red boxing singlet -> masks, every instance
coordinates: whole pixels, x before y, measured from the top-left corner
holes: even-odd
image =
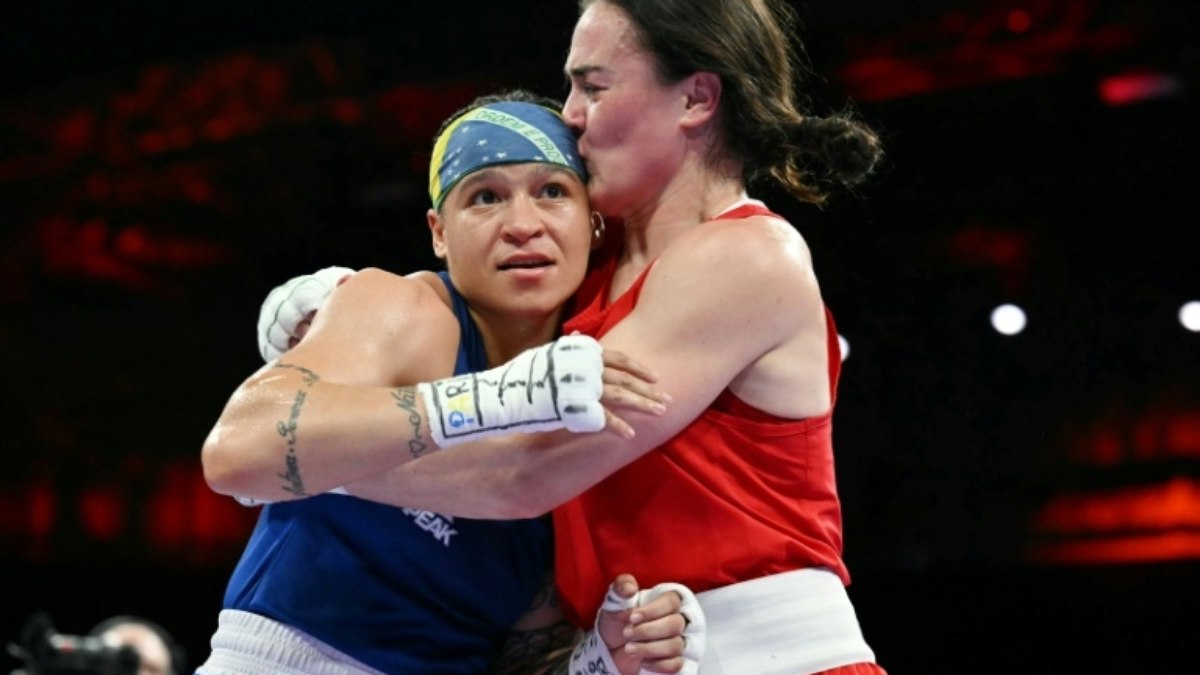
[[[619,573],[631,572],[643,589],[665,582],[679,582],[698,592],[799,568],[827,567],[849,584],[849,574],[842,560],[842,520],[835,480],[831,433],[832,407],[825,415],[799,420],[775,417],[746,404],[726,389],[708,409],[670,440],[554,511],[557,581],[567,615],[578,625],[590,628],[608,583]],[[564,334],[576,330],[599,339],[634,309],[651,264],[626,292],[610,304],[606,302],[617,259],[614,255],[592,268],[577,296],[577,314],[565,325]],[[840,368],[840,349],[832,316],[826,309],[830,392],[835,394]],[[737,219],[774,213],[752,202],[724,213],[717,219]]]

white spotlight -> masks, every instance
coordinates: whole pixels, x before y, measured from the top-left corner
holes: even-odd
[[[841,354],[841,361],[844,362],[848,359],[850,352],[850,344],[846,338],[839,333],[838,338],[839,346]]]
[[[1200,332],[1200,301],[1191,301],[1183,304],[1179,311],[1179,320],[1184,328],[1192,332]]]
[[[1010,304],[1002,304],[993,310],[991,316],[991,324],[996,331],[1004,335],[1015,335],[1023,331],[1026,325],[1026,316],[1024,311],[1016,305]]]

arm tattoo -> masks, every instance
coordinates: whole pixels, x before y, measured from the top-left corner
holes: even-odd
[[[564,619],[550,626],[536,629],[510,632],[507,637],[500,653],[488,672],[497,675],[513,675],[533,673],[542,673],[549,675],[568,672],[569,659],[580,631],[572,624]]]
[[[285,459],[285,472],[276,475],[285,481],[283,490],[297,497],[303,497],[308,496],[305,490],[296,453],[296,432],[302,407],[308,394],[305,389],[297,391],[291,409],[289,420],[277,422],[277,432],[286,440],[287,452]],[[306,368],[278,362],[273,368],[285,368],[299,370],[303,375],[303,380],[306,388],[310,388],[314,383],[320,379],[316,373]]]
[[[409,421],[413,428],[413,437],[407,442],[410,453],[414,459],[421,457],[429,447],[421,438],[421,418],[417,409],[416,392],[414,387],[401,387],[392,392],[397,406],[408,413]]]
[[[316,373],[306,368],[285,363],[276,363],[272,368],[280,368],[297,370],[303,373],[305,384],[310,387],[321,378]]]
[[[552,573],[533,598],[527,610],[526,616],[537,616],[545,608],[553,608],[549,615],[535,621],[558,619],[551,624],[529,629],[514,628],[510,629],[498,655],[488,671],[493,675],[567,675],[571,654],[582,633],[572,624],[564,618],[558,608],[560,603]]]
[[[561,605],[555,581],[552,574],[543,584],[534,596],[531,601],[527,611],[532,611],[544,606],[557,608]],[[549,525],[551,521],[548,516],[543,516],[544,521]]]

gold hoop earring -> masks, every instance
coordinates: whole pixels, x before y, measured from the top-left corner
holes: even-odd
[[[592,228],[592,236],[595,241],[598,242],[602,241],[605,233],[606,225],[603,216],[597,211],[593,211],[590,217],[590,221]]]

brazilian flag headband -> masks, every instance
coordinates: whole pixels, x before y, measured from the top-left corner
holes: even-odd
[[[576,139],[557,112],[543,106],[527,102],[506,101],[479,107],[458,117],[444,130],[435,143],[431,160],[429,192],[434,208],[439,209],[446,195],[462,178],[485,167],[505,164],[537,162],[559,165],[572,170],[586,184],[586,169],[576,150]]]

